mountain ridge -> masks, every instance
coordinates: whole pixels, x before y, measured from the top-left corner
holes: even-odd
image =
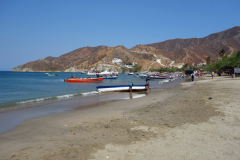
[[[182,64],[186,63],[193,64],[197,64],[205,61],[208,56],[213,60],[218,58],[218,54],[221,49],[225,49],[227,57],[228,56],[240,49],[240,27],[237,26],[221,32],[211,34],[207,36],[202,38],[174,39],[168,40],[161,42],[143,45],[137,45],[129,49],[128,49],[122,45],[119,45],[115,47],[109,47],[104,45],[93,47],[89,47],[89,46],[76,49],[70,52],[64,54],[58,57],[53,57],[49,56],[43,59],[38,60],[26,63],[13,68],[11,71],[61,71],[65,72],[77,70],[78,71],[88,71],[92,69],[99,70],[105,69],[117,71],[121,72],[121,67],[111,62],[113,58],[121,59],[123,63],[136,62],[141,65],[143,70],[148,70],[150,65],[155,69],[163,67],[169,66],[169,64]],[[156,64],[152,65],[154,61]]]

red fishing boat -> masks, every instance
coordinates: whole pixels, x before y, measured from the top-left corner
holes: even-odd
[[[102,78],[78,78],[72,77],[68,79],[64,79],[65,82],[94,82],[101,81],[104,79]]]

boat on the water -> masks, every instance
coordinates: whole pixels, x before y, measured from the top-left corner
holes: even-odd
[[[150,77],[145,78],[149,80],[154,79],[172,79],[172,77],[168,77],[156,76],[148,76]]]
[[[141,78],[147,78],[149,75],[146,73],[140,73],[139,76]]]
[[[48,76],[57,76],[57,74],[55,73],[44,73]]]
[[[103,79],[102,77],[100,78],[89,78],[91,77],[87,78],[78,78],[72,77],[68,79],[64,79],[65,82],[96,82],[104,80]]]
[[[118,85],[114,86],[98,86],[96,87],[98,92],[129,92],[130,90],[130,86],[128,85]],[[146,85],[133,85],[132,87],[132,91],[146,91]]]
[[[113,75],[104,75],[100,77],[103,77],[105,79],[117,79],[119,77],[115,74],[111,74]]]
[[[103,79],[117,79],[119,77],[117,76],[104,76]]]
[[[87,75],[90,76],[96,76],[98,73],[99,76],[108,75],[112,75],[113,74],[118,75],[118,72],[110,72],[106,70],[102,72],[88,72]]]

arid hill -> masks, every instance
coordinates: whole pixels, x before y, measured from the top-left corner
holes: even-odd
[[[147,70],[151,68],[157,68],[169,66],[176,66],[176,64],[182,64],[186,63],[191,64],[198,64],[202,62],[206,62],[206,59],[208,56],[213,60],[218,58],[218,54],[221,49],[225,49],[226,55],[230,55],[240,49],[240,27],[239,26],[217,33],[212,34],[203,38],[179,39],[168,40],[163,42],[156,43],[144,45],[138,45],[130,49],[128,49],[121,45],[114,47],[101,46],[93,47],[83,47],[62,55],[59,57],[48,57],[21,65],[13,68],[12,71],[73,71],[75,65],[78,71],[84,71],[92,69],[101,70],[107,69],[121,72],[121,67],[117,65],[112,63],[112,59],[115,58],[121,59],[123,63],[133,62],[137,62],[137,64],[141,65],[143,70]]]

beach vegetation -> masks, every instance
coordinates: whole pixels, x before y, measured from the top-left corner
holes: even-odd
[[[137,64],[132,67],[134,68],[129,69],[131,73],[132,72],[137,72],[141,71],[142,67],[143,66]]]
[[[58,71],[58,68],[46,68],[45,71]]]
[[[185,64],[181,67],[183,70],[188,69],[188,63]]]
[[[124,67],[121,67],[122,73],[128,72],[128,69]]]
[[[128,65],[132,65],[132,63],[131,62],[127,62],[124,64]]]
[[[207,65],[209,65],[211,61],[211,58],[208,56],[206,59]]]
[[[230,56],[229,57],[225,57],[221,60],[215,62],[210,65],[209,65],[204,69],[206,70],[223,71],[229,70],[233,70],[235,68],[240,68],[240,49],[235,53],[234,53]]]

